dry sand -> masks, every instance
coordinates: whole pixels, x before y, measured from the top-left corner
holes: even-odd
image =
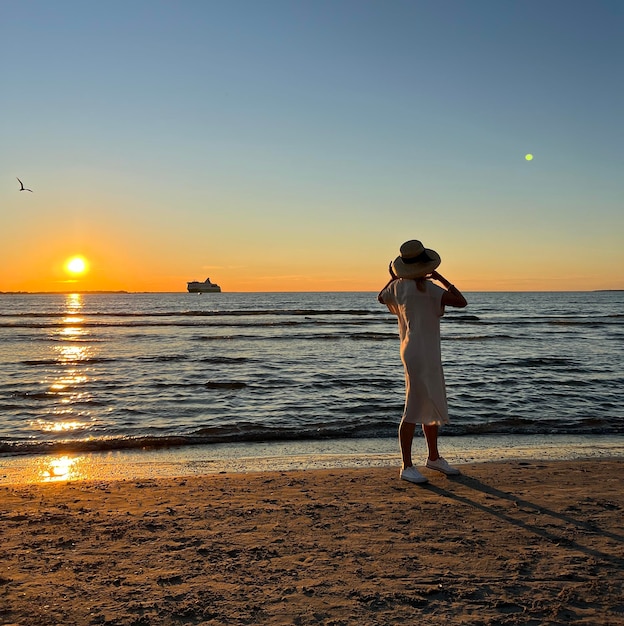
[[[354,624],[543,625],[559,624],[624,625],[624,492],[622,488],[623,460],[489,463],[462,466],[464,476],[452,480],[424,469],[431,482],[424,487],[399,481],[397,469],[381,468],[272,472],[159,479],[0,486],[0,623],[42,626],[56,624]]]

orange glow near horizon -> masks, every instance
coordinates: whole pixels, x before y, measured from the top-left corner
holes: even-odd
[[[616,274],[602,276],[600,281],[594,276],[526,277],[503,275],[471,276],[448,272],[448,276],[464,292],[532,292],[617,290],[624,289],[622,279]],[[317,292],[378,292],[389,279],[380,272],[378,276],[363,277],[359,276],[326,278],[313,276],[295,280],[281,277],[256,279],[249,277],[225,276],[218,281],[224,293]],[[80,293],[99,291],[105,292],[152,293],[186,293],[186,277],[180,275],[179,279],[164,278],[145,281],[135,280],[121,281],[74,279],[67,281],[28,281],[0,289],[9,292],[15,291],[51,293],[68,293],[70,289]],[[71,327],[72,323],[78,324],[82,318],[66,318],[65,322],[69,324],[62,333],[68,335],[81,333],[79,327]]]
[[[87,246],[87,253],[70,257],[53,250],[25,255],[17,262],[0,267],[0,292],[51,292],[76,294],[97,291],[154,292],[186,293],[186,281],[208,277],[221,286],[223,293],[244,292],[378,292],[388,280],[387,265],[392,253],[386,253],[384,257],[363,258],[357,263],[344,258],[344,254],[330,263],[325,258],[304,259],[295,263],[258,257],[255,267],[247,258],[236,264],[228,258],[223,258],[223,265],[204,265],[196,259],[174,256],[148,257],[124,249],[113,254]],[[463,291],[587,291],[624,288],[624,277],[614,255],[611,263],[604,264],[598,274],[591,269],[571,267],[566,257],[552,254],[546,259],[529,260],[520,266],[514,257],[495,250],[491,253],[497,260],[496,264],[489,263],[481,257],[465,259],[462,252],[447,253],[440,272]],[[67,334],[81,331],[80,319],[66,319]],[[67,312],[69,318],[80,315],[80,296],[76,295],[74,305]],[[83,263],[77,261],[69,267],[69,261],[79,256]]]

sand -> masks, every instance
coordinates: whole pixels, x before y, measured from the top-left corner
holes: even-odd
[[[397,468],[336,469],[222,474],[176,478],[65,482],[0,486],[0,624],[38,625],[67,624],[137,625],[158,624],[448,624],[479,625],[624,624],[624,491],[622,487],[623,460],[614,460],[482,463],[462,465],[463,476],[453,479],[423,469],[432,482],[423,487],[397,480]]]

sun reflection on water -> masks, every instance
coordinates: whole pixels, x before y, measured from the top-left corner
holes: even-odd
[[[87,428],[88,424],[77,420],[67,420],[55,421],[37,420],[36,422],[37,429],[42,432],[55,433],[59,433],[77,431]]]
[[[75,374],[75,370],[71,371],[66,373],[68,374],[50,386],[50,389],[57,392],[65,390],[73,385],[83,383],[88,381],[88,376],[76,373]]]
[[[88,358],[90,352],[88,347],[75,345],[62,345],[59,349],[59,358],[62,363],[69,363],[77,361],[83,361]]]
[[[78,340],[87,335],[84,328],[77,326],[73,326],[70,324],[80,324],[84,322],[84,318],[69,317],[62,320],[64,324],[68,324],[59,331],[59,335],[61,339]]]
[[[84,303],[82,294],[66,294],[64,308],[63,326],[55,328],[52,338],[56,340],[54,346],[54,368],[45,382],[48,388],[47,395],[53,400],[44,417],[31,421],[31,427],[41,433],[47,433],[55,439],[65,433],[81,437],[80,431],[87,431],[90,425],[88,405],[93,399],[88,387],[90,376],[89,370],[94,348],[90,343],[82,343],[89,338],[90,331],[78,325],[85,321],[80,313]],[[52,471],[51,476],[57,475]]]
[[[72,315],[81,310],[83,306],[82,295],[78,293],[73,293],[71,294],[67,294],[66,301],[67,314]]]
[[[77,339],[86,334],[84,329],[80,326],[85,320],[79,315],[83,306],[82,294],[67,294],[65,304],[65,309],[66,317],[63,318],[62,322],[64,326],[60,331],[61,338],[73,339]]]

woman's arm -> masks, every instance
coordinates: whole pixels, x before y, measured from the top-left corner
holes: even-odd
[[[467,306],[467,301],[461,292],[444,277],[435,270],[430,276],[430,278],[439,282],[448,290],[443,294],[441,302],[442,306],[448,306],[460,308],[463,308]]]
[[[378,301],[382,304],[386,304],[382,298],[382,294],[389,285],[397,279],[393,278],[388,281],[388,282],[382,289],[379,293],[377,297]]]
[[[394,281],[398,278],[395,274],[392,267],[392,262],[390,262],[389,267],[389,271],[391,278],[388,282],[382,289],[379,293],[377,298],[378,300],[381,304],[385,304],[381,296],[382,292]]]

